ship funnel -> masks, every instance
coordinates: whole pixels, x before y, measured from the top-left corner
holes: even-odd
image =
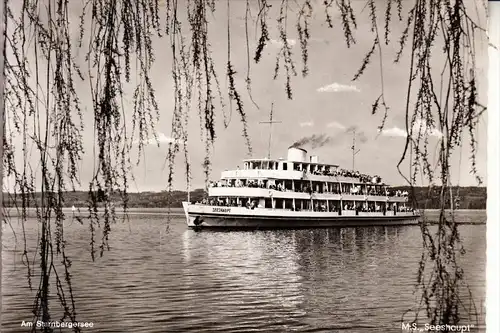
[[[300,162],[307,162],[307,152],[305,149],[296,147],[290,147],[288,150],[288,159],[289,161]]]
[[[317,155],[314,155],[310,156],[310,163],[319,163],[319,159]]]

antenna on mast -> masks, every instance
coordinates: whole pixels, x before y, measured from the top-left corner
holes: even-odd
[[[269,121],[262,121],[258,123],[263,124],[269,124],[270,128],[269,129],[269,134],[268,153],[268,157],[270,160],[271,156],[271,150],[272,132],[272,125],[275,123],[281,123],[281,121],[273,121],[273,111],[274,103],[272,103],[270,113]]]
[[[355,155],[361,150],[357,149],[356,151],[356,129],[353,129],[353,143],[351,148],[352,152],[352,171],[355,171]]]

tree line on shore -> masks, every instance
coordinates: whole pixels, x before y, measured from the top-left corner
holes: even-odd
[[[138,192],[128,193],[128,202],[127,204],[129,208],[155,208],[178,207],[182,207],[182,201],[187,200],[187,191],[162,191],[160,192]],[[472,187],[453,187],[451,193],[446,192],[446,207],[451,207],[451,201],[455,202],[455,208],[466,209],[486,209],[486,205],[487,191],[486,187],[470,186]],[[413,195],[417,203],[417,208],[424,209],[439,209],[441,186],[427,187],[414,187],[413,191],[409,186],[393,187],[394,190],[409,191],[409,202],[413,202]],[[72,191],[64,193],[64,206],[69,207],[86,207],[88,203],[89,192],[83,191]],[[22,198],[20,195],[15,196],[8,193],[4,193],[4,207],[21,206]],[[190,201],[201,201],[206,195],[205,189],[197,189],[190,192]],[[116,203],[116,207],[123,206],[120,195],[121,194],[117,193],[112,196],[112,201]],[[35,207],[35,201],[39,202],[40,196],[37,192],[30,200],[30,206]],[[97,193],[98,202],[104,199],[102,193]]]

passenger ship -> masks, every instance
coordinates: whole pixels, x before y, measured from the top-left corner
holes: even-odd
[[[320,163],[317,156],[308,157],[306,149],[291,146],[288,150],[288,159],[244,159],[242,169],[223,171],[218,182],[211,182],[208,189],[208,198],[196,203],[182,202],[188,226],[194,228],[299,228],[418,224],[419,213],[407,206],[408,200],[408,192],[394,191],[377,176],[372,177],[358,172],[340,169],[338,165]]]

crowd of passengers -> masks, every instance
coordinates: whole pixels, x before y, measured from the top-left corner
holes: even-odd
[[[349,204],[345,204],[343,210],[346,210],[362,212],[381,212],[385,210],[385,206],[376,205],[374,206],[369,206]],[[322,212],[326,212],[328,211],[325,203],[320,204],[316,203],[313,208],[314,211]],[[409,212],[413,211],[413,208],[401,206],[397,208],[397,212]],[[336,212],[340,209],[335,206],[331,206],[329,210],[331,212]],[[388,210],[394,210],[394,205],[393,208]],[[295,209],[298,210],[300,209]]]
[[[315,188],[308,185],[303,185],[298,189],[294,192],[302,192],[311,194],[316,193],[342,194],[363,195],[367,195],[397,197],[408,197],[408,191],[403,191],[397,190],[397,191],[386,189],[378,189],[373,186],[369,186],[364,192],[360,185],[353,187],[351,187],[347,190],[339,191],[341,189],[335,188],[331,191],[322,191],[322,189],[317,192]],[[272,190],[283,191],[293,191],[290,189],[285,189],[281,183],[277,185],[272,184],[266,187],[264,183],[254,180],[249,180],[245,187],[253,188],[267,188]],[[232,187],[232,184],[226,184],[220,181],[216,182],[209,182],[209,187]],[[242,184],[239,180],[235,182],[235,187],[242,187]]]
[[[225,198],[227,199],[223,200],[219,198],[215,199],[215,198],[205,198],[200,201],[197,201],[195,204],[207,205],[214,206],[239,207],[241,207],[245,206],[250,209],[258,208],[262,208],[262,206],[258,205],[258,204],[257,200],[251,200],[247,199],[245,205],[240,199],[239,203],[236,199],[231,199]]]
[[[385,207],[384,205],[380,206],[381,205],[369,206],[366,207],[362,205],[355,206],[357,205],[351,204],[347,204],[345,205],[344,206],[344,210],[353,210],[361,212],[379,212],[384,211]],[[398,212],[410,212],[414,210],[410,207],[399,206],[397,209]],[[390,210],[394,210],[395,206],[393,206],[392,209],[387,209]]]
[[[264,208],[258,204],[257,200],[242,200],[246,202],[244,204],[241,199],[239,202],[235,199],[205,198],[203,200],[195,202],[195,204],[208,205],[213,206],[236,207],[241,207],[245,206],[249,209],[260,208]],[[349,211],[368,212],[383,212],[385,207],[380,205],[370,206],[359,205],[349,204],[345,204],[343,210]],[[316,202],[313,207],[313,211],[320,212],[337,212],[340,208],[332,204],[328,210],[325,203],[320,204]],[[397,212],[409,212],[413,211],[413,208],[401,206],[397,208]],[[300,211],[300,208],[296,208],[295,211]],[[394,210],[394,205],[390,210]]]
[[[358,171],[354,171],[342,169],[334,170],[336,171],[331,171],[328,169],[321,171],[315,170],[311,173],[314,175],[332,176],[335,177],[339,176],[344,177],[359,178],[360,182],[373,182],[374,179],[377,183],[381,183],[381,177],[377,176],[372,176],[365,174],[363,174]],[[308,173],[306,169],[302,170],[306,173]]]

